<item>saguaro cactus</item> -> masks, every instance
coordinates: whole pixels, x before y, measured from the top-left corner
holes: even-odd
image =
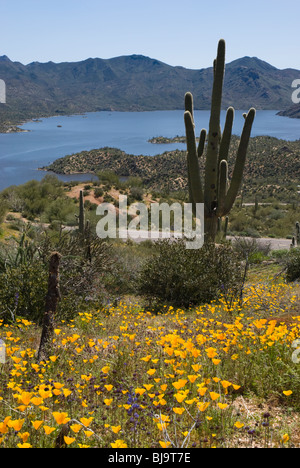
[[[244,117],[244,125],[237,153],[236,160],[231,180],[228,180],[228,158],[234,115],[234,110],[231,106],[227,110],[225,123],[223,132],[221,132],[220,119],[222,95],[225,65],[225,41],[221,39],[218,45],[217,57],[214,62],[214,76],[211,105],[211,111],[208,136],[205,129],[201,130],[198,146],[196,142],[193,105],[193,96],[189,91],[185,96],[185,109],[184,118],[186,131],[188,180],[190,201],[194,205],[198,203],[204,203],[205,233],[205,242],[215,242],[218,225],[218,219],[227,215],[231,210],[241,185],[247,150],[253,122],[256,110],[252,107]],[[201,176],[199,169],[199,160],[204,152],[206,139],[207,139],[206,156],[204,177]]]

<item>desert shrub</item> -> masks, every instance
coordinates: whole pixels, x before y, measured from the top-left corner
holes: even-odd
[[[97,198],[102,197],[104,193],[102,188],[98,187],[97,186],[94,190],[94,196]]]
[[[287,261],[286,266],[286,278],[288,282],[292,282],[300,279],[300,248],[295,248],[290,251]]]
[[[162,303],[167,303],[175,306],[186,307],[193,305],[207,303],[217,299],[222,295],[233,297],[238,294],[241,282],[242,273],[240,264],[230,245],[225,244],[221,246],[206,245],[199,249],[187,249],[184,240],[173,241],[163,240],[157,242],[152,249],[152,254],[142,267],[139,277],[139,293],[149,299]]]
[[[26,318],[32,321],[39,321],[42,315],[45,305],[45,296],[47,292],[47,270],[45,265],[37,259],[30,263],[26,263],[15,266],[8,267],[5,271],[0,274],[0,314],[1,318],[14,320],[18,316]]]
[[[32,180],[22,185],[10,187],[1,192],[0,196],[1,206],[4,202],[9,210],[21,212],[24,216],[33,221],[37,217],[41,216],[49,207],[52,203],[58,199],[64,199],[64,184],[54,176],[50,175],[46,175],[41,181]]]
[[[134,200],[141,201],[143,198],[143,190],[142,188],[137,186],[133,186],[130,190],[130,195]]]
[[[140,177],[136,176],[129,176],[127,180],[124,185],[126,187],[142,187],[143,185],[143,181]]]
[[[233,242],[233,248],[239,258],[250,263],[258,263],[263,260],[269,257],[271,249],[271,244],[268,242],[262,243],[258,242],[256,238],[236,238]]]
[[[29,225],[23,232],[19,239],[14,239],[14,244],[10,244],[9,246],[1,245],[0,254],[0,314],[1,318],[14,320],[16,316],[21,316],[35,320],[39,317],[44,306],[45,296],[47,288],[47,272],[44,264],[39,261],[37,247],[32,239],[31,227]]]
[[[0,223],[2,223],[4,221],[5,217],[6,214],[8,209],[7,205],[3,204],[0,204]]]
[[[97,175],[100,183],[107,183],[109,187],[112,185],[118,185],[119,183],[119,178],[113,171],[107,170],[104,170],[97,172]]]
[[[66,222],[66,221],[70,215],[73,215],[75,209],[74,202],[70,198],[64,197],[66,198],[60,198],[52,201],[48,203],[45,209],[43,216],[43,221],[51,223],[54,221],[58,221],[61,223]]]
[[[110,249],[106,242],[91,235],[83,238],[77,231],[73,233],[54,230],[49,230],[37,234],[33,240],[24,233],[16,246],[1,250],[0,255],[0,318],[9,319],[19,316],[24,317],[34,322],[41,323],[44,311],[48,282],[48,275],[49,259],[51,251],[58,251],[62,255],[60,267],[60,287],[61,299],[58,304],[57,316],[61,319],[72,319],[77,312],[92,306],[99,306],[106,292],[105,287],[108,276],[112,267],[113,259],[110,253]]]
[[[138,294],[138,285],[141,268],[146,259],[148,259],[151,254],[154,243],[150,239],[139,243],[133,242],[130,238],[125,242],[114,242],[112,246],[113,266],[110,275],[107,275],[106,283],[106,287],[111,298],[121,297],[127,295],[134,295]]]
[[[62,256],[60,266],[60,286],[61,300],[58,305],[58,316],[65,319],[72,319],[77,312],[86,308],[100,305],[107,293],[106,288],[107,279],[112,273],[114,260],[113,259],[111,246],[106,242],[90,232],[82,236],[78,231],[61,233],[55,232],[51,233],[45,232],[43,236],[39,241],[39,253],[42,261],[48,263],[49,254],[53,251],[58,251]]]

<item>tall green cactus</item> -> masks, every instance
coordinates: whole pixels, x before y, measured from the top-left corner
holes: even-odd
[[[228,215],[233,205],[241,185],[247,150],[252,126],[256,111],[252,107],[244,117],[244,125],[237,153],[236,160],[231,180],[228,180],[228,158],[234,115],[234,110],[231,106],[227,110],[223,133],[221,132],[220,119],[222,95],[225,65],[225,41],[221,39],[218,45],[217,57],[214,62],[214,77],[212,93],[211,109],[208,136],[205,129],[201,130],[198,147],[196,143],[193,107],[193,96],[189,91],[185,96],[185,109],[184,118],[186,131],[188,180],[190,201],[194,205],[198,203],[204,203],[205,233],[205,242],[214,242],[217,233],[218,219]],[[199,160],[204,152],[206,138],[207,142],[205,167],[203,181],[199,169]]]
[[[85,225],[85,221],[84,204],[83,192],[81,189],[80,193],[79,202],[79,215],[77,216],[79,223],[79,232],[82,234],[84,234]]]

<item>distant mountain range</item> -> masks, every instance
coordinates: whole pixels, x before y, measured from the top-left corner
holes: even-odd
[[[195,70],[177,66],[171,66],[157,60],[141,55],[122,56],[109,59],[91,58],[79,62],[47,63],[33,62],[27,65],[12,61],[5,55],[0,57],[0,78],[6,82],[6,104],[0,104],[0,123],[18,123],[25,120],[44,116],[72,114],[107,110],[112,111],[134,111],[183,109],[184,95],[187,91],[192,91],[196,109],[210,109],[210,103],[213,72],[212,67]],[[226,108],[230,105],[237,109],[247,109],[252,106],[261,109],[284,110],[290,107],[292,91],[291,84],[294,79],[300,78],[300,71],[293,69],[281,70],[255,57],[243,57],[226,65],[223,99],[223,107]]]

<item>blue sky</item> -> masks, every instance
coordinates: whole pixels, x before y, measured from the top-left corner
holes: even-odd
[[[226,63],[246,55],[258,57],[279,68],[293,68],[300,69],[300,30],[299,26],[300,10],[300,0],[291,0],[287,2],[276,0],[216,0],[212,1],[190,0],[50,0],[0,0],[1,27],[0,32],[0,55],[6,55],[12,60],[26,64],[33,61],[48,62],[78,61],[91,57],[109,58],[123,55],[140,54],[155,58],[171,65],[177,65],[197,69],[211,66],[216,53],[217,42],[221,38],[225,39],[227,47]]]

